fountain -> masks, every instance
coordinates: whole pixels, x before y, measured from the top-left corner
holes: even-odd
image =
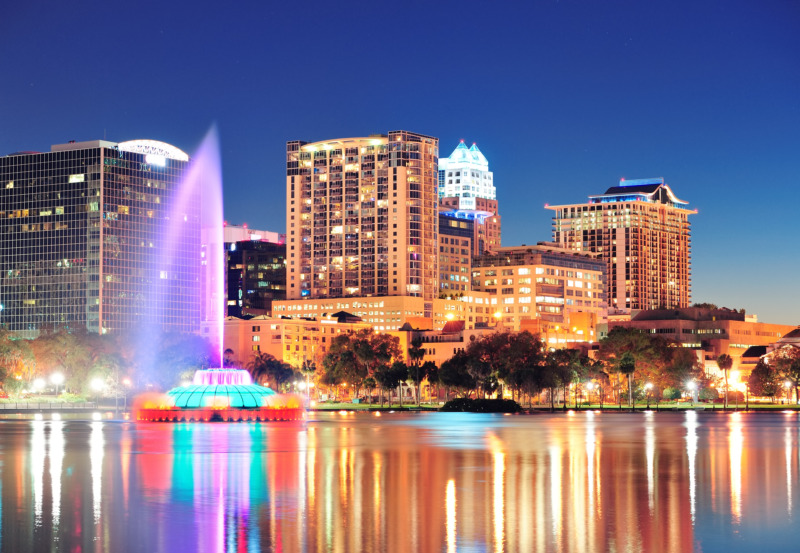
[[[294,394],[279,394],[267,387],[254,384],[248,371],[228,368],[214,368],[196,371],[192,384],[171,389],[165,394],[147,394],[139,397],[135,403],[136,419],[142,421],[250,421],[295,420],[304,418],[303,400]],[[204,248],[202,260],[205,270],[205,278],[201,279],[201,299],[203,319],[211,324],[213,344],[221,365],[223,360],[224,280],[225,261],[223,231],[221,165],[216,131],[213,127],[204,139],[178,192],[167,223],[166,236],[173,237],[182,231],[180,225],[186,221],[186,213],[191,202],[200,197],[200,225]],[[173,241],[168,240],[161,257],[163,266],[173,254]]]

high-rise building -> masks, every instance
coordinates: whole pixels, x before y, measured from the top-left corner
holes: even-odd
[[[599,254],[607,262],[607,289],[609,310],[627,311],[641,309],[674,308],[688,307],[691,299],[690,256],[691,248],[689,215],[697,212],[686,208],[687,202],[678,199],[661,177],[655,179],[621,180],[618,186],[611,187],[603,194],[590,196],[588,203],[553,206],[546,206],[554,211],[553,240],[568,249]]]
[[[287,142],[287,298],[292,299],[406,295],[432,299],[438,295],[437,246],[437,185],[438,139],[405,131],[393,131],[385,135],[330,140],[311,143],[293,141]]]
[[[472,263],[472,241],[474,237],[474,220],[456,218],[446,213],[439,213],[439,296],[460,295],[470,290]]]
[[[177,331],[193,332],[199,329],[200,222],[198,197],[185,199],[167,232],[171,211],[178,201],[176,191],[190,163],[187,154],[169,144],[145,139],[119,143],[98,141],[54,145],[48,153],[22,152],[0,157],[0,327],[29,336],[55,327],[84,328],[97,333],[113,332],[143,324],[155,324]]]
[[[478,255],[488,251],[493,251],[501,246],[501,221],[493,178],[493,174],[489,169],[488,161],[475,144],[468,148],[462,139],[450,157],[440,159],[438,172],[439,186],[440,210],[447,212],[452,216],[474,221],[473,254]]]
[[[496,199],[496,191],[493,180],[493,174],[489,169],[488,160],[474,143],[469,149],[462,139],[451,155],[440,159],[438,171],[439,193],[440,198],[456,197],[460,199],[460,209],[478,209],[474,198]]]
[[[226,315],[240,317],[245,315],[260,316],[271,314],[273,300],[286,300],[286,269],[285,256],[286,252],[285,235],[274,232],[251,229],[246,226],[226,225],[224,229],[224,239],[226,255],[226,282],[227,296]]]

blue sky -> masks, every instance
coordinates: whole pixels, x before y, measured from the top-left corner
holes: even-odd
[[[23,150],[43,150],[68,140],[152,138],[169,142],[191,153],[214,122],[218,125],[222,147],[226,220],[272,230],[284,230],[284,150],[286,140],[318,140],[407,129],[440,137],[440,153],[447,156],[462,138],[479,144],[494,171],[503,222],[503,244],[514,245],[550,239],[551,213],[543,205],[580,202],[626,178],[664,177],[678,196],[700,211],[693,218],[693,300],[746,309],[763,321],[800,324],[797,192],[800,178],[800,2],[793,0],[534,2],[281,2],[87,2],[19,2],[6,6],[0,22],[0,59],[4,62],[0,90],[0,154]]]

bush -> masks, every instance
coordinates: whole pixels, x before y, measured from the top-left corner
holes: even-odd
[[[495,413],[516,413],[522,410],[519,404],[513,400],[497,399],[480,399],[458,398],[445,403],[440,409],[440,411],[455,412]]]
[[[719,399],[719,392],[714,388],[704,388],[699,391],[698,399],[700,400],[713,401]]]
[[[682,395],[681,390],[673,387],[669,387],[664,389],[663,394],[663,398],[666,400],[672,400],[672,401],[680,399]]]

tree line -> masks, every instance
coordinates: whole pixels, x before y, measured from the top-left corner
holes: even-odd
[[[191,380],[195,370],[209,367],[212,361],[211,346],[208,341],[196,335],[147,331],[104,335],[81,330],[61,328],[50,332],[44,332],[34,339],[22,339],[7,331],[0,329],[0,384],[6,393],[13,396],[26,391],[48,392],[55,391],[78,395],[97,393],[91,386],[92,381],[99,379],[107,395],[145,389],[166,390],[184,380]],[[54,385],[53,377],[58,373],[64,381]]]
[[[595,359],[573,349],[551,349],[536,335],[526,332],[501,331],[477,337],[438,367],[430,361],[423,363],[424,353],[423,344],[417,339],[412,341],[407,352],[401,352],[398,338],[365,330],[337,336],[322,361],[319,383],[328,386],[349,385],[357,397],[364,391],[379,390],[381,400],[406,381],[414,389],[416,402],[420,402],[420,386],[426,379],[430,387],[444,388],[446,396],[482,398],[496,394],[502,396],[505,388],[518,402],[531,404],[545,393],[552,408],[559,397],[566,404],[571,388],[577,402],[579,390],[586,391],[601,403],[608,398],[620,404],[625,401],[631,406],[636,399],[648,398],[656,401],[679,398],[691,380],[700,388],[707,388],[709,383],[694,352],[656,335],[616,326],[601,342]]]

